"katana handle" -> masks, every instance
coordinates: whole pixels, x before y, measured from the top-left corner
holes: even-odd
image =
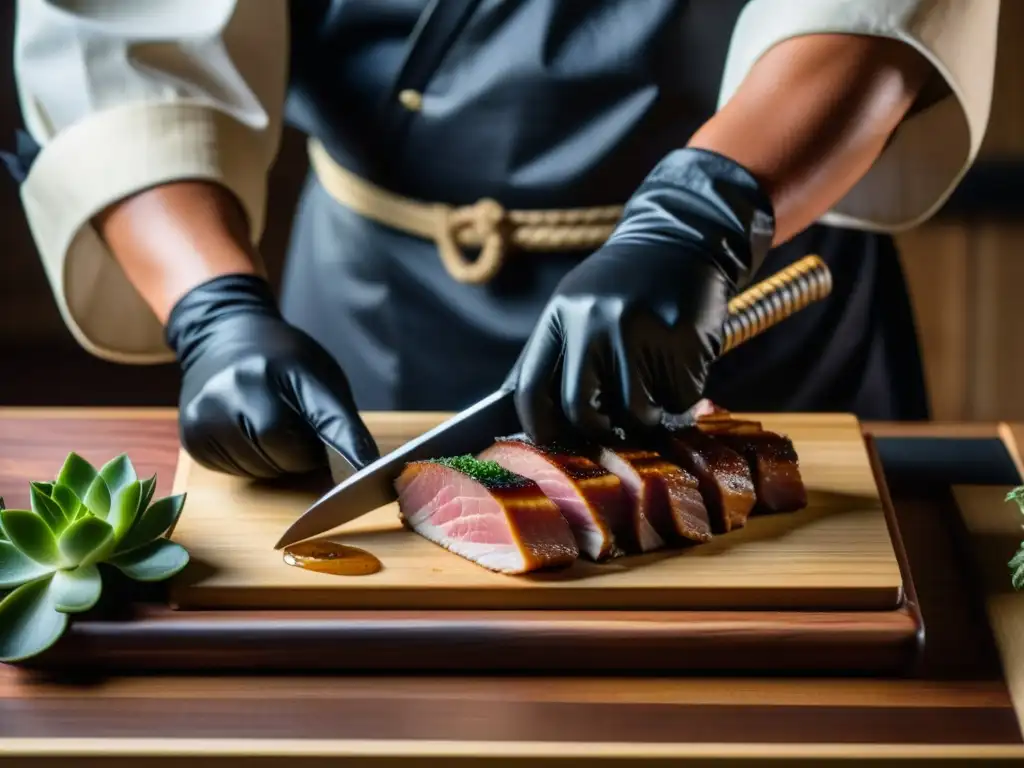
[[[810,305],[827,297],[832,290],[832,277],[828,267],[817,255],[809,255],[749,288],[732,299],[728,304],[729,316],[723,327],[723,346],[720,354],[724,354],[760,334]]]

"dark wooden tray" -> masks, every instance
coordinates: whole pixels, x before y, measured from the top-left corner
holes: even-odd
[[[632,765],[642,761],[747,764],[798,760],[815,764],[870,762],[931,765],[938,760],[985,764],[1021,759],[1021,734],[1007,682],[1018,691],[1020,674],[1003,669],[981,598],[987,593],[970,568],[971,541],[949,486],[1019,483],[1020,477],[993,425],[865,424],[883,465],[927,638],[917,649],[917,676],[713,675],[630,677],[604,670],[592,675],[394,675],[267,675],[262,668],[237,669],[258,661],[254,650],[270,648],[265,637],[249,643],[240,631],[222,645],[222,665],[201,674],[114,675],[97,679],[76,674],[33,674],[0,664],[0,765],[106,764],[188,766],[196,762],[246,766],[303,761],[303,765],[480,763],[506,766],[562,764],[568,759]],[[72,446],[94,461],[127,449],[142,473],[161,472],[158,493],[168,493],[177,450],[173,411],[0,410],[0,491],[20,506],[26,479],[46,476]],[[135,621],[76,624],[81,656],[65,658],[69,667],[85,671],[90,657],[117,668],[121,651],[137,653],[120,665],[127,671],[153,662],[143,640],[165,631],[164,619],[181,619],[155,607],[141,611]],[[159,639],[167,653],[195,653],[209,627],[192,621],[192,640],[183,623],[173,637]],[[518,638],[528,634],[520,624],[537,616],[481,614],[453,617],[477,620],[480,634],[509,620]],[[636,622],[661,626],[665,637],[673,637],[684,617],[638,611]],[[595,617],[551,614],[549,632],[577,632],[574,620]],[[364,640],[379,654],[401,655],[363,628]],[[558,653],[535,624],[536,654]],[[577,635],[604,654],[601,644],[581,625]],[[269,632],[269,615],[252,625]],[[402,617],[386,614],[380,620],[448,617]],[[634,652],[636,665],[654,666]],[[324,641],[324,654],[340,652]],[[633,616],[603,617],[630,622]]]
[[[83,616],[74,622],[61,642],[33,662],[32,668],[113,672],[238,670],[299,671],[477,672],[612,673],[745,673],[912,674],[922,658],[925,633],[895,511],[873,440],[868,436],[867,445],[904,577],[905,591],[903,604],[894,611],[765,611],[665,611],[173,611],[153,596],[127,616]]]

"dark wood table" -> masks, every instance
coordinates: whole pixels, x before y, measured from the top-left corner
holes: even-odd
[[[899,679],[826,675],[778,677],[696,676],[548,676],[276,675],[258,673],[127,675],[87,680],[38,675],[0,666],[0,765],[187,765],[202,757],[224,765],[319,764],[551,764],[583,759],[617,762],[685,760],[692,763],[737,764],[775,759],[821,761],[828,758],[915,761],[1024,759],[1024,740],[1012,693],[1024,671],[1001,666],[1015,634],[994,636],[989,619],[994,589],[973,565],[969,537],[950,487],[959,484],[1015,485],[1020,455],[997,424],[866,424],[864,430],[877,441],[928,633],[922,668]],[[173,411],[145,409],[70,410],[50,409],[0,409],[0,492],[12,506],[27,503],[27,480],[51,475],[72,448],[97,463],[126,450],[142,473],[158,472],[158,493],[169,493],[179,448]]]

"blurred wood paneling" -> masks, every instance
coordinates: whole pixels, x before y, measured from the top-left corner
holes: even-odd
[[[990,123],[981,151],[982,158],[1018,157],[1024,154],[1024,78],[1024,47],[1021,43],[1021,36],[1024,31],[1024,4],[1018,0],[1000,0],[1000,23],[994,93]]]
[[[898,238],[902,261],[910,284],[935,420],[1024,419],[1024,304],[1020,286],[1024,284],[1024,224],[986,216],[959,222],[932,221]],[[989,127],[980,155],[979,162],[1021,162],[1024,158],[1024,48],[1019,42],[1024,32],[1024,1],[1002,0],[995,89]]]
[[[972,353],[967,325],[963,320],[970,315],[972,297],[968,289],[969,273],[966,256],[969,239],[969,232],[963,226],[938,224],[919,228],[902,236],[898,242],[917,320],[933,415],[937,419],[942,414],[963,414],[968,403],[968,385],[962,376],[950,376],[947,372],[966,370]]]
[[[1020,385],[1024,380],[1024,305],[1021,288],[1024,283],[1024,260],[1020,257],[1024,244],[1024,226],[1017,224],[979,225],[972,229],[970,259],[975,278],[973,282],[973,298],[976,308],[970,330],[972,342],[977,348],[973,367],[969,365],[964,374],[970,384],[969,415],[976,419],[1018,419],[1024,416],[1024,391]]]
[[[1024,259],[1019,258],[1024,246],[1024,224],[979,222],[968,224],[929,224],[899,238],[901,257],[907,276],[918,325],[934,419],[941,420],[1016,420],[1024,417],[1024,302],[1020,286],[1024,284]]]
[[[917,318],[934,419],[1024,419],[1024,393],[1016,383],[1024,380],[1024,308],[1017,295],[1024,276],[1024,263],[1018,254],[1024,246],[1024,225],[1009,224],[983,217],[966,222],[934,221],[898,238]],[[15,185],[0,173],[0,361],[0,403],[85,404],[174,404],[179,379],[175,367],[113,366],[87,355],[74,343],[57,312],[18,202]],[[1003,0],[995,93],[991,122],[982,151],[982,159],[1024,159],[1024,45],[1024,0]],[[267,230],[262,246],[273,280],[279,279],[296,198],[307,168],[301,136],[289,130],[271,175]],[[20,120],[10,64],[0,67],[0,145],[9,146]],[[0,46],[10,52],[14,2],[0,2]]]

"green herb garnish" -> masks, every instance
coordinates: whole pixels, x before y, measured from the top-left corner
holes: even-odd
[[[1017,552],[1008,563],[1008,566],[1011,570],[1011,581],[1012,585],[1015,590],[1021,590],[1024,586],[1024,542],[1022,542]],[[1020,511],[1024,514],[1024,485],[1015,488],[1008,493],[1005,499],[1008,502],[1012,501],[1016,503]]]
[[[163,537],[176,522],[183,508],[185,493],[152,501],[157,476],[140,480],[129,458],[122,453],[98,469],[75,453],[69,453],[55,481],[30,483],[30,510],[6,509],[0,501],[0,662],[22,661],[49,648],[60,638],[69,623],[69,615],[88,611],[97,604],[103,587],[99,564],[108,564],[133,580],[145,582],[162,581],[180,572],[189,562],[188,552],[178,544]]]
[[[523,478],[503,467],[495,461],[483,461],[469,454],[430,460],[465,474],[483,485],[516,485],[523,482]]]

